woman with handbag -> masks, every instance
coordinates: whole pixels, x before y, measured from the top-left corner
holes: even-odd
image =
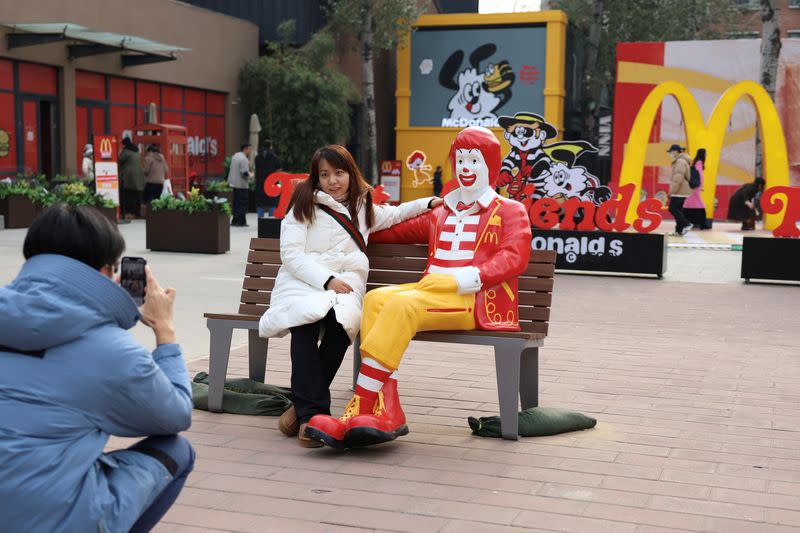
[[[690,170],[690,184],[691,191],[684,204],[683,209],[685,215],[688,221],[696,228],[701,230],[708,229],[705,204],[701,195],[704,184],[704,168],[706,156],[706,150],[702,148],[697,151]]]
[[[315,414],[330,414],[330,386],[342,361],[346,350],[358,332],[369,267],[365,246],[370,234],[419,215],[443,201],[435,198],[420,199],[397,206],[373,205],[372,189],[365,181],[347,149],[339,145],[329,145],[318,150],[312,160],[309,178],[298,184],[292,196],[292,207],[281,223],[281,268],[277,276],[271,299],[271,306],[261,319],[259,330],[261,337],[281,337],[291,332],[290,350],[292,363],[291,386],[294,404],[279,420],[279,429],[288,436],[299,435],[300,446],[317,447],[323,445],[304,436],[303,427]]]

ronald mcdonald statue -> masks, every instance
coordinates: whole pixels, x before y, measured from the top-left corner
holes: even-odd
[[[362,362],[354,395],[340,418],[323,415],[313,416],[306,430],[306,435],[337,449],[371,445],[393,440],[408,433],[405,416],[399,402],[397,380],[397,369],[408,345],[417,332],[437,330],[472,330],[519,331],[517,297],[517,277],[526,270],[531,250],[531,234],[529,218],[522,204],[499,196],[493,189],[501,167],[501,146],[491,130],[479,127],[469,127],[458,133],[450,149],[450,160],[458,186],[444,196],[444,203],[427,213],[374,235],[373,242],[396,243],[428,243],[429,257],[423,278],[417,283],[383,287],[369,292],[365,296],[361,330]]]

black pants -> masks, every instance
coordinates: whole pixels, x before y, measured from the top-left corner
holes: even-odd
[[[330,386],[341,364],[346,350],[350,343],[350,338],[338,321],[332,308],[324,319],[314,323],[291,328],[291,340],[290,349],[292,365],[291,386],[295,409],[300,423],[304,423],[317,414],[330,414]],[[319,338],[323,327],[324,332],[321,342]]]
[[[144,191],[144,203],[149,204],[153,200],[160,198],[163,191],[164,185],[163,184],[146,183]]]
[[[235,226],[237,225],[241,226],[246,224],[246,215],[248,207],[249,195],[249,189],[245,188],[234,188],[233,191],[233,207],[232,205],[233,216],[231,224]]]
[[[681,233],[684,228],[690,224],[684,213],[683,206],[687,197],[679,197],[671,196],[669,203],[669,210],[676,222],[676,232]]]
[[[139,191],[125,188],[123,191],[123,195],[121,205],[121,210],[124,215],[129,214],[137,217],[141,217],[141,210],[143,194],[143,191]]]

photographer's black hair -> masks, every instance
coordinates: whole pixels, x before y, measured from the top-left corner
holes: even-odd
[[[245,143],[241,145],[241,149],[239,150],[243,151],[248,148],[252,147],[253,146],[249,143]]]
[[[55,254],[67,256],[84,263],[97,270],[105,266],[114,265],[118,262],[125,249],[124,239],[117,228],[97,210],[88,206],[74,206],[58,203],[46,209],[34,220],[27,233],[23,247],[23,253],[26,260],[41,254]]]

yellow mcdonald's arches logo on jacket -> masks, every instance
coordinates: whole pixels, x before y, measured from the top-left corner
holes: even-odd
[[[693,156],[699,148],[706,148],[705,177],[702,196],[709,219],[713,216],[716,181],[726,129],[735,106],[741,98],[747,96],[756,109],[762,141],[762,164],[767,188],[775,186],[790,186],[788,160],[783,130],[774,103],[764,88],[754,81],[742,81],[728,88],[717,101],[707,123],[695,98],[683,84],[672,80],[660,84],[653,89],[641,107],[631,130],[620,175],[620,187],[631,183],[636,187],[625,219],[632,223],[636,218],[636,211],[639,201],[646,153],[652,126],[663,99],[670,95],[676,99],[683,116],[688,150]],[[775,214],[765,214],[765,229],[773,229],[779,225],[785,215],[785,209]]]

